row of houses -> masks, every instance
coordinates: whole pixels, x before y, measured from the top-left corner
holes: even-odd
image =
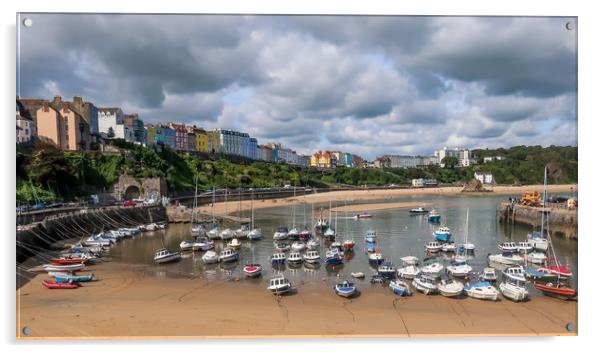
[[[400,155],[384,155],[376,158],[369,166],[376,168],[416,168],[425,167],[433,165],[444,167],[444,159],[447,157],[453,157],[457,159],[457,167],[467,167],[477,163],[469,149],[459,148],[449,149],[447,146],[442,149],[435,151],[433,156],[422,156]]]
[[[364,167],[365,160],[361,156],[345,152],[337,151],[325,151],[319,150],[312,155],[309,160],[309,165],[313,167],[324,169],[334,168],[340,166],[352,168]]]

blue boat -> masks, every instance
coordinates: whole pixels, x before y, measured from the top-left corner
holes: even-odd
[[[367,243],[367,252],[375,252],[376,248],[375,245],[375,243]]]
[[[438,214],[434,209],[432,210],[431,210],[428,216],[428,221],[432,223],[439,223],[441,218],[440,214]]]
[[[284,264],[286,260],[286,256],[285,254],[281,252],[276,252],[278,253],[274,253],[270,259],[272,265],[275,266],[282,265]]]
[[[57,275],[56,274],[55,279],[57,283],[66,283],[85,282],[89,282],[93,280],[93,274],[89,274],[91,275],[81,275],[77,276],[73,275]]]
[[[443,242],[449,242],[452,236],[450,229],[447,227],[440,227],[440,228],[433,232],[433,234],[436,240]]]
[[[335,293],[340,296],[345,297],[345,298],[353,296],[357,291],[355,284],[351,282],[347,281],[343,281],[342,283],[337,283],[334,287]]]
[[[343,263],[343,258],[339,253],[335,253],[327,252],[325,262],[330,265],[338,265]]]
[[[404,281],[400,280],[394,280],[396,281],[391,281],[389,284],[389,288],[396,294],[403,297],[411,295],[411,292],[409,287]]]
[[[365,241],[369,243],[374,243],[376,240],[377,236],[376,231],[372,230],[368,230],[365,236]]]

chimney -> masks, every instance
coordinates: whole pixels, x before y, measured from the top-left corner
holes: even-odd
[[[73,98],[73,102],[75,106],[81,106],[83,105],[83,101],[81,96],[74,96]]]
[[[43,110],[44,112],[48,112],[49,110],[49,103],[48,101],[44,101],[43,104]]]
[[[55,95],[52,102],[56,104],[60,103],[61,101],[62,103],[62,99],[60,95]]]
[[[62,109],[65,113],[66,112],[69,110],[69,106],[67,102],[62,102]],[[60,100],[60,97],[59,98]]]

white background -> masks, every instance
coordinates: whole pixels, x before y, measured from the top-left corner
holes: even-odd
[[[291,352],[315,352],[329,350],[388,352],[434,350],[442,352],[457,351],[505,352],[512,350],[527,352],[533,351],[568,352],[599,350],[601,319],[600,253],[602,232],[600,224],[602,210],[595,201],[601,196],[596,184],[600,177],[601,155],[598,148],[602,140],[600,130],[602,91],[599,84],[602,59],[600,53],[602,13],[594,5],[576,4],[572,1],[506,1],[501,2],[457,0],[451,1],[415,1],[392,6],[393,1],[370,0],[322,1],[233,1],[225,0],[208,2],[176,0],[148,0],[127,2],[123,0],[81,1],[52,0],[48,1],[21,0],[11,3],[2,2],[0,15],[2,28],[2,48],[0,56],[3,82],[1,88],[3,138],[0,153],[2,187],[1,238],[3,277],[1,330],[2,340],[6,350],[24,352],[43,350],[47,352],[70,350],[93,352],[133,349],[149,352],[198,351]],[[121,341],[33,342],[16,342],[15,337],[15,213],[15,150],[14,115],[15,82],[16,12],[122,12],[171,13],[367,14],[434,15],[495,15],[578,16],[579,84],[579,185],[580,189],[579,296],[579,336],[552,338],[506,338],[388,339],[238,340]]]

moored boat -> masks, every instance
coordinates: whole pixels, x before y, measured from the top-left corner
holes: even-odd
[[[344,241],[343,240],[342,246],[344,251],[345,251],[349,252],[354,250],[355,243],[352,239],[348,239]]]
[[[420,214],[427,213],[430,211],[422,207],[416,207],[418,208],[413,208],[409,210],[410,214]]]
[[[464,292],[469,296],[477,299],[486,300],[497,301],[499,297],[499,291],[488,282],[486,281],[480,281],[482,282],[477,282],[473,284],[470,284],[464,287]]]
[[[275,233],[274,231],[273,239],[276,240],[284,240],[288,239],[288,228],[286,227],[277,227]]]
[[[384,263],[378,266],[377,272],[382,276],[388,279],[394,279],[396,275],[396,270],[389,261]]]
[[[262,271],[262,267],[261,264],[248,264],[243,267],[243,273],[248,277],[256,277],[260,276]]]
[[[517,246],[515,242],[504,242],[499,244],[498,245],[498,249],[502,251],[503,252],[516,252],[517,250]]]
[[[375,230],[370,229],[370,230],[367,231],[365,235],[365,241],[369,243],[373,243],[376,242],[377,236],[377,234]]]
[[[183,240],[180,244],[180,248],[182,251],[186,251],[193,250],[193,241],[187,240]]]
[[[72,289],[79,288],[80,284],[76,282],[74,283],[59,283],[47,280],[43,280],[42,283],[46,288],[51,289]]]
[[[431,262],[424,265],[420,268],[420,270],[423,274],[430,275],[437,275],[443,270],[444,266],[440,263],[435,261],[436,262]]]
[[[291,252],[290,252],[287,258],[287,262],[290,263],[300,263],[304,260],[302,256],[299,252],[293,251]]]
[[[447,297],[454,297],[458,296],[462,294],[464,289],[464,285],[460,282],[449,278],[441,280],[441,282],[437,284],[437,288],[440,294]]]
[[[488,255],[488,261],[493,262],[505,265],[511,265],[509,266],[520,264],[523,260],[524,259],[520,256],[511,252],[505,252],[501,254],[492,254]]]
[[[93,280],[93,278],[94,274],[92,273],[88,275],[71,275],[67,274],[61,275],[56,274],[54,277],[56,282],[59,283],[66,283],[85,282],[89,282]]]
[[[472,271],[472,267],[468,264],[464,256],[457,256],[452,263],[446,268],[448,273],[449,274],[455,277],[465,277]]]
[[[347,281],[345,279],[345,281],[335,284],[334,289],[335,293],[340,296],[343,297],[348,298],[356,294],[357,290],[356,286],[353,282]]]
[[[393,293],[403,297],[408,296],[412,294],[410,287],[407,283],[401,280],[393,280],[389,282],[389,287],[393,292]]]
[[[535,288],[539,290],[544,294],[550,296],[556,297],[562,299],[573,299],[577,297],[577,291],[571,287],[567,284],[557,281],[558,282],[535,283]]]
[[[82,270],[86,267],[83,263],[78,263],[80,264],[59,265],[54,265],[46,264],[48,265],[43,265],[44,270],[48,272],[70,272]]]
[[[486,281],[493,282],[497,281],[497,277],[495,269],[491,267],[486,267],[480,272],[479,273],[479,279],[482,281]]]
[[[217,263],[219,260],[219,256],[216,251],[208,250],[202,257],[202,261],[206,264],[210,264]]]
[[[370,265],[380,265],[383,261],[384,263],[384,259],[381,253],[377,252],[373,252],[368,255]]]
[[[154,259],[155,263],[160,264],[178,261],[181,259],[181,254],[178,252],[171,252],[164,248],[156,251],[153,259]]]
[[[441,218],[440,214],[435,211],[437,210],[433,209],[429,212],[428,219],[428,221],[432,223],[439,223]]]
[[[281,265],[285,263],[286,259],[286,255],[282,252],[276,252],[270,257],[270,261],[273,266]]]
[[[222,250],[219,255],[219,262],[225,263],[230,262],[238,261],[239,256],[237,252],[234,250],[229,248],[225,248],[227,249]]]
[[[320,256],[318,252],[314,250],[310,250],[303,254],[303,260],[308,263],[318,263],[320,260]]]
[[[445,242],[449,242],[451,238],[452,235],[450,229],[444,226],[439,228],[435,231],[433,233],[434,238],[439,241]]]
[[[292,284],[291,283],[288,279],[281,275],[276,276],[270,279],[269,286],[266,288],[273,293],[272,294],[278,295],[290,292],[292,288]]]
[[[412,282],[413,286],[419,291],[426,295],[431,294],[436,294],[438,291],[437,285],[435,277],[425,274],[421,274],[415,278]]]
[[[237,238],[233,238],[230,242],[227,243],[227,247],[235,250],[239,249],[242,245],[241,241]]]

